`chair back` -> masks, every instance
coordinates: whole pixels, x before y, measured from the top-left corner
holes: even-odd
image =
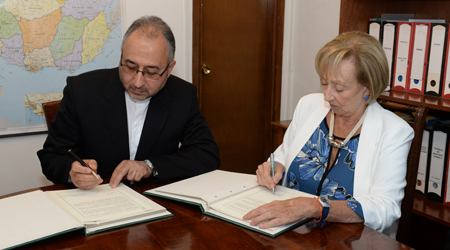
[[[53,101],[42,103],[43,108],[46,120],[47,126],[48,127],[50,123],[56,116],[58,108],[60,104],[61,100],[56,100],[58,101]]]
[[[426,106],[419,105],[419,106],[403,104],[385,100],[380,100],[379,98],[378,103],[386,109],[393,111],[399,111],[410,115],[415,118],[411,121],[406,121],[410,124],[414,131],[415,135],[412,141],[411,147],[407,159],[406,186],[404,190],[405,195],[401,207],[401,212],[402,212],[397,233],[397,240],[408,246],[408,244],[414,203],[415,189],[417,178],[419,161],[424,127],[429,108]]]

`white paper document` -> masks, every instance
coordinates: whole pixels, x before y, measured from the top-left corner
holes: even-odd
[[[54,201],[74,216],[80,221],[87,224],[98,224],[97,222],[113,220],[130,216],[147,213],[149,211],[154,210],[154,204],[148,203],[148,199],[141,200],[130,192],[122,183],[118,188],[113,189],[108,185],[101,185],[89,190],[74,189],[61,191],[47,191],[46,194]]]
[[[3,199],[0,199],[0,249],[3,249],[20,245],[24,243],[31,242],[47,236],[59,234],[64,231],[68,231],[83,228],[83,224],[68,214],[60,207],[49,199],[43,191],[39,190]]]
[[[15,247],[78,229],[84,229],[85,235],[139,222],[168,217],[173,215],[163,207],[123,184],[119,185],[116,189],[112,189],[108,184],[102,184],[90,190],[73,189],[44,192],[40,190],[5,198],[0,200],[0,249]]]
[[[277,190],[274,195],[271,190],[258,185],[256,175],[245,174],[216,170],[205,174],[154,189],[145,191],[146,194],[162,197],[199,205],[202,209],[204,213],[230,222],[262,233],[274,237],[296,226],[309,221],[309,217],[298,223],[267,229],[260,229],[259,226],[251,226],[249,222],[242,219],[245,214],[258,207],[276,200],[285,200],[300,197],[315,197],[312,195],[277,185]]]

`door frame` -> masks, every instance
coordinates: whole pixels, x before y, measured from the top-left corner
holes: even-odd
[[[268,44],[266,62],[267,67],[265,75],[264,100],[265,100],[264,131],[264,137],[270,139],[264,140],[264,154],[267,156],[276,149],[272,147],[275,135],[271,122],[280,120],[281,98],[282,69],[283,51],[284,24],[285,6],[285,0],[266,0],[269,9],[267,21],[268,21]],[[202,10],[203,0],[193,0],[193,39],[192,62],[192,68],[193,84],[197,86],[197,92],[200,111],[203,107],[203,102],[201,94],[203,89],[201,78],[202,71],[200,58],[202,58],[201,50],[202,44],[201,36],[202,34]]]

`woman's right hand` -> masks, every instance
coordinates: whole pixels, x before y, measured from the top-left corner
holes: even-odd
[[[285,169],[284,165],[280,163],[274,163],[274,167],[275,171],[274,177],[272,179],[272,174],[271,163],[269,162],[264,162],[263,164],[259,165],[257,170],[256,171],[257,179],[258,183],[260,186],[264,186],[270,189],[274,188],[276,184],[280,181],[283,176]]]

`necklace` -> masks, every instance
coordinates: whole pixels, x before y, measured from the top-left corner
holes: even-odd
[[[333,133],[334,127],[334,119],[335,115],[333,111],[331,111],[330,126],[330,128],[328,140],[331,146],[340,149],[344,147],[351,138],[356,132],[362,124],[366,114],[367,110],[367,107],[362,116],[358,122],[350,133],[346,138],[344,141],[338,142],[334,141]]]

